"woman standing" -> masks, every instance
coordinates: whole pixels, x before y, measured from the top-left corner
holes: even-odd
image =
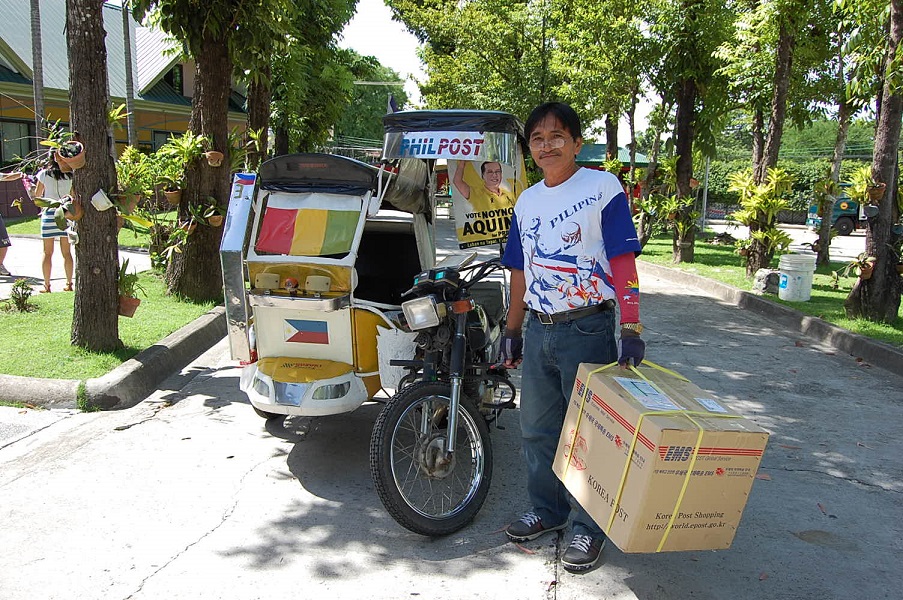
[[[52,291],[50,285],[52,265],[51,259],[53,252],[55,239],[59,239],[61,252],[63,257],[66,280],[64,291],[73,291],[73,285],[72,280],[74,267],[70,244],[66,232],[57,227],[54,218],[54,208],[44,208],[41,214],[41,236],[43,240],[43,257],[42,268],[44,280],[44,288],[40,293],[48,293]],[[64,172],[57,161],[55,154],[51,153],[48,165],[37,174],[37,183],[32,196],[57,200],[70,195],[72,184],[71,180],[72,176],[71,170]]]

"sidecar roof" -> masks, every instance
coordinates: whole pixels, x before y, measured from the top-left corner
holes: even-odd
[[[523,136],[523,124],[514,116],[503,111],[455,110],[425,110],[403,111],[388,114],[383,117],[383,121],[385,132],[436,131],[460,131],[509,133]]]
[[[375,190],[378,173],[376,168],[354,159],[343,156],[319,153],[303,153],[278,156],[264,162],[259,169],[260,188],[268,191],[291,192],[318,192],[355,195],[360,196],[371,190]]]

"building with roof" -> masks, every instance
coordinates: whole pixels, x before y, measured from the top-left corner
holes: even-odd
[[[606,144],[600,144],[584,143],[576,158],[577,165],[594,168],[602,168],[607,160],[607,148]],[[618,147],[618,159],[624,167],[629,169],[630,163],[629,151],[626,148]],[[643,154],[637,152],[635,158],[635,166],[643,168],[648,167],[648,158]]]
[[[149,151],[155,151],[172,136],[186,132],[191,114],[195,67],[193,61],[182,60],[177,43],[161,31],[143,26],[129,16],[128,21],[131,48],[135,119],[138,146]],[[38,149],[35,121],[30,0],[0,0],[0,141],[0,167],[13,164]],[[65,26],[66,22],[66,2],[62,0],[40,0],[45,119],[50,122],[59,121],[64,128],[69,124],[69,70]],[[122,8],[105,3],[103,8],[109,91],[113,107],[126,102],[126,76]],[[23,185],[20,181],[0,182],[0,215],[8,217],[23,214],[11,204],[17,199],[25,197]],[[234,85],[229,106],[229,128],[246,126],[246,99]],[[113,130],[119,152],[129,143],[125,127]],[[24,203],[24,214],[33,214],[38,210],[30,203]]]
[[[173,134],[180,134],[187,130],[191,111],[195,67],[193,61],[183,61],[177,51],[177,44],[163,32],[140,25],[129,16],[134,97],[134,110],[139,146],[154,151]],[[35,133],[30,0],[0,0],[0,137],[0,165],[10,164],[18,156],[24,156],[38,147]],[[65,2],[61,0],[40,0],[45,114],[47,120],[69,124],[69,71],[65,27],[66,17]],[[113,106],[126,102],[126,72],[124,56],[122,8],[105,3],[103,12],[106,37],[109,90]],[[233,88],[229,109],[229,127],[246,126],[245,97]],[[113,132],[120,150],[127,142],[127,131],[118,129]]]

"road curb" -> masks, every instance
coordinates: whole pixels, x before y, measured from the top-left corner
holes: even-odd
[[[226,333],[225,312],[223,306],[214,308],[101,377],[85,380],[85,402],[90,406],[106,410],[115,410],[129,408],[136,405],[156,389],[161,382],[184,367],[224,337]],[[50,379],[0,375],[0,398],[7,401],[20,402],[51,408],[76,408],[81,380]]]
[[[693,286],[721,300],[735,305],[739,308],[757,313],[786,328],[808,336],[870,364],[890,371],[896,374],[903,372],[903,351],[893,346],[855,333],[766,298],[729,285],[677,269],[638,260],[637,264],[641,273],[652,275],[675,283]]]

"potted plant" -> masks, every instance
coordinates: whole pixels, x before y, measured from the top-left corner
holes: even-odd
[[[125,213],[130,214],[134,212],[141,197],[148,196],[155,182],[151,161],[149,157],[133,146],[126,146],[115,165],[116,169],[118,186],[121,193],[120,206]]]
[[[213,227],[218,227],[222,225],[224,218],[214,197],[208,196],[204,205],[191,205],[188,207],[189,217],[189,222],[197,224],[207,225]]]
[[[67,228],[67,220],[76,221],[80,220],[83,216],[84,212],[80,202],[70,196],[65,196],[59,200],[41,197],[36,197],[32,199],[36,206],[42,209],[50,208],[54,209],[54,221],[59,229],[64,230]]]
[[[844,276],[848,276],[851,272],[863,280],[867,280],[871,278],[877,258],[873,256],[870,256],[865,253],[860,253],[855,260],[851,261],[844,270]]]
[[[40,141],[41,145],[51,148],[57,162],[63,171],[70,171],[84,166],[86,158],[84,147],[78,140],[76,135],[71,132],[65,131],[57,120],[46,128],[46,139]]]
[[[127,258],[123,260],[119,270],[118,280],[119,302],[118,314],[127,317],[133,317],[134,314],[141,301],[137,296],[138,291],[146,296],[146,290],[140,285],[137,271],[128,272],[129,260]]]
[[[166,157],[162,157],[158,164],[158,172],[157,183],[161,185],[165,197],[169,204],[177,207],[181,203],[182,189],[184,182],[184,170],[176,161]]]
[[[212,167],[217,167],[221,166],[225,155],[221,152],[213,150],[205,152],[205,156],[209,165]]]

